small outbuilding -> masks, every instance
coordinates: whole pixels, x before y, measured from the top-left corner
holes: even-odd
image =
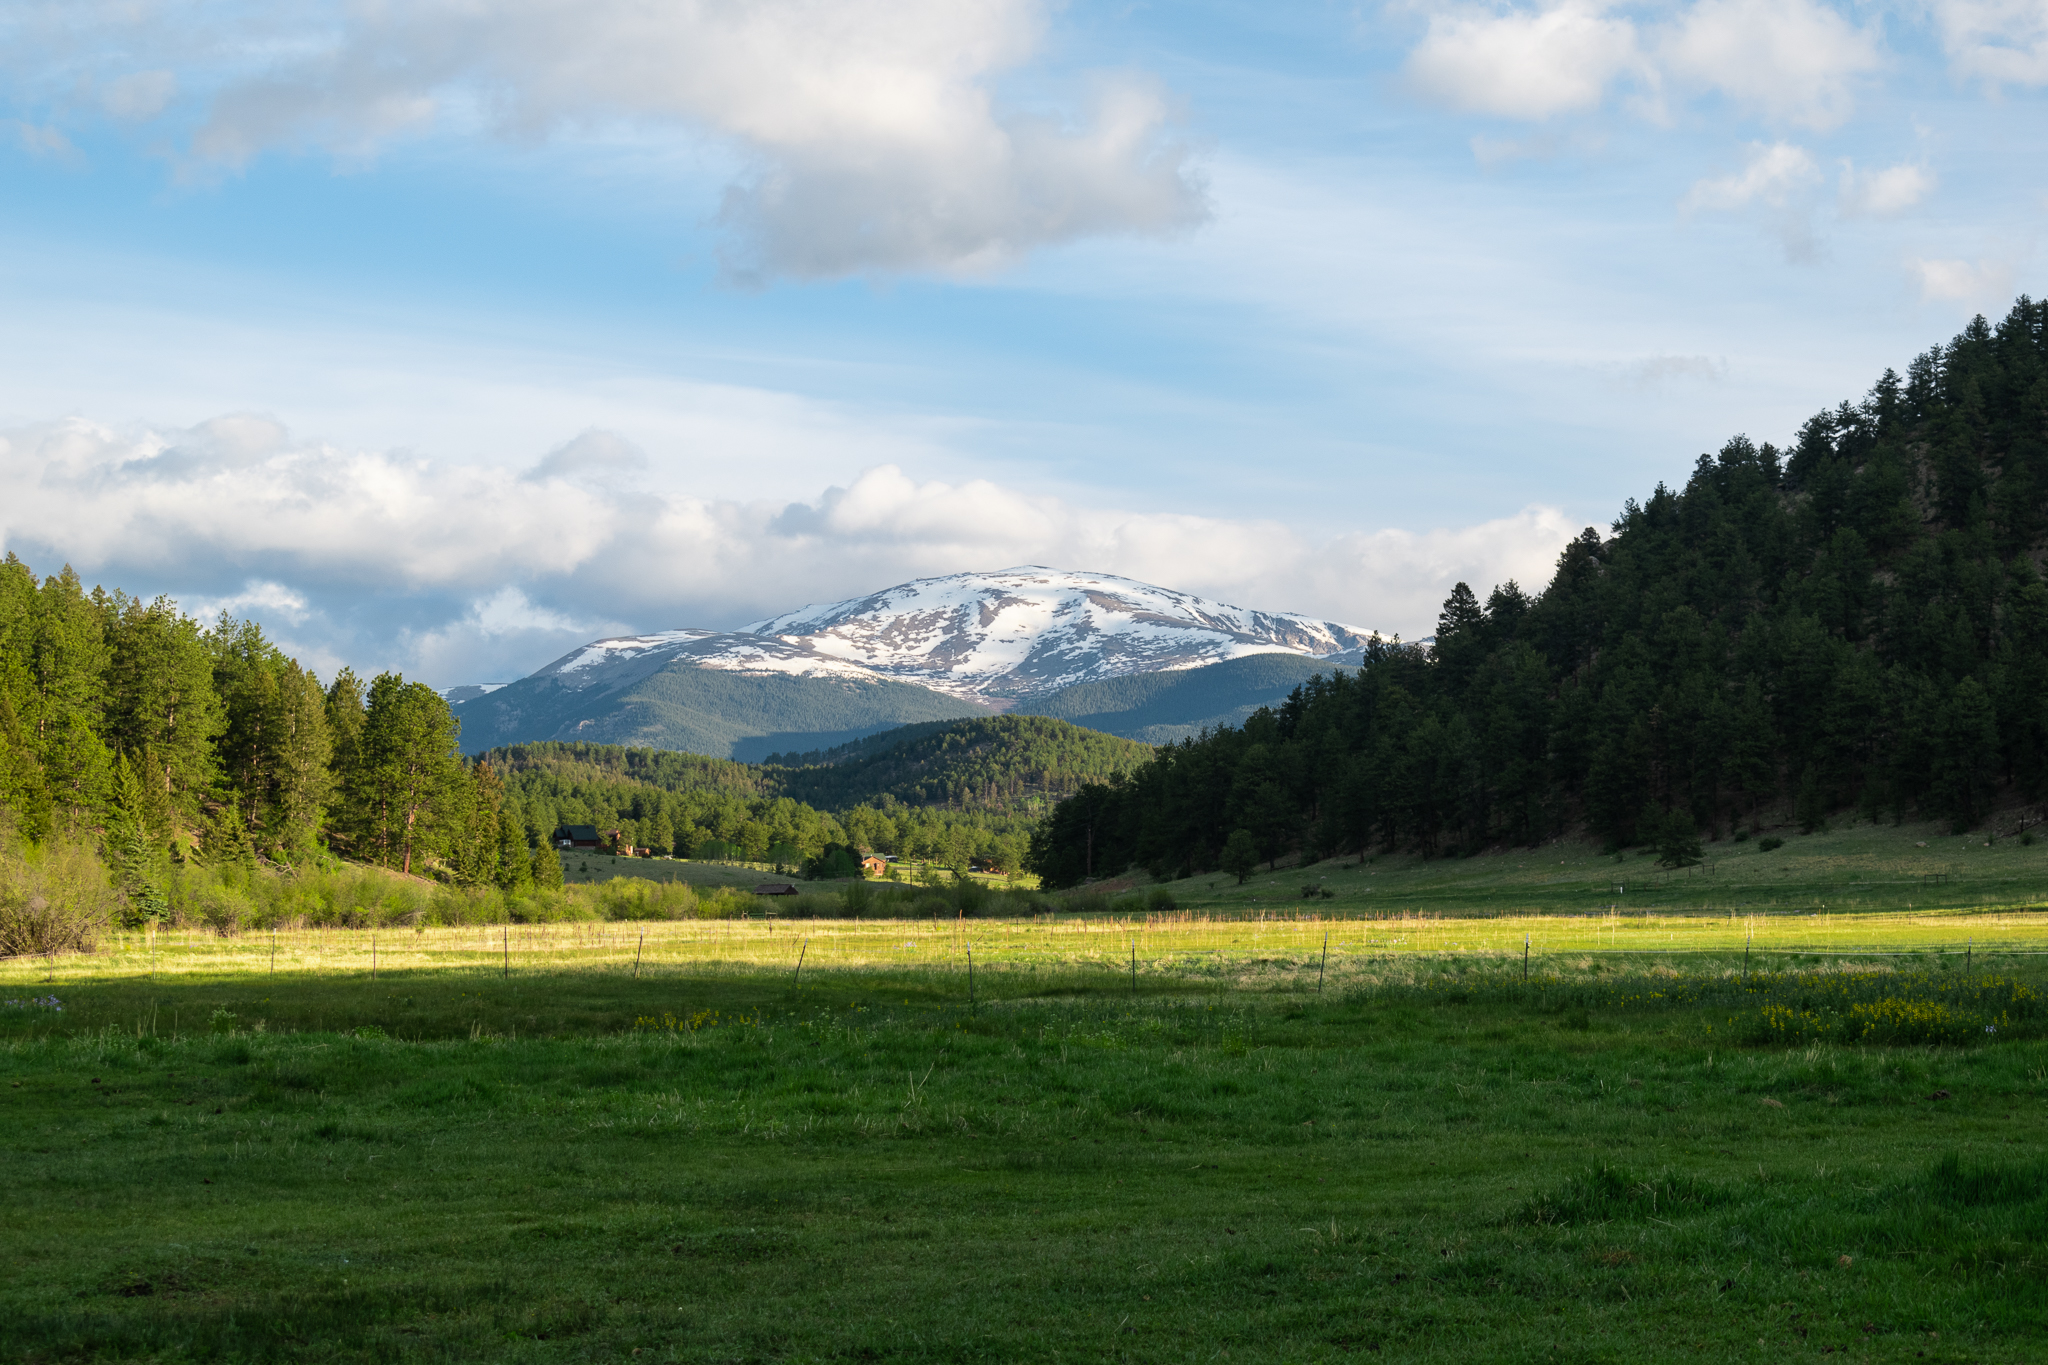
[[[553,834],[553,841],[557,849],[585,851],[596,851],[600,846],[599,833],[593,825],[560,825]]]
[[[755,886],[753,893],[758,896],[794,896],[800,893],[794,885],[787,883],[765,883]]]
[[[864,875],[882,876],[887,873],[890,861],[880,856],[870,855],[862,860],[860,866]]]

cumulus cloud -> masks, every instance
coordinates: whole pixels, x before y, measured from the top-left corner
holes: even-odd
[[[1538,120],[1599,107],[1617,86],[1634,86],[1638,111],[1661,121],[1669,92],[1717,93],[1745,110],[1779,123],[1827,129],[1849,116],[1858,82],[1882,68],[1883,58],[1876,32],[1856,27],[1820,0],[1704,0],[1641,17],[1632,17],[1612,0],[1553,0],[1545,5],[1499,9],[1462,5],[1436,9],[1405,65],[1406,79],[1420,93],[1456,108],[1515,119]]]
[[[1992,88],[2048,85],[2048,7],[2036,0],[1935,0],[1932,9],[1938,35],[1954,73]]]
[[[1615,78],[1643,67],[1633,23],[1606,15],[1609,6],[1590,0],[1566,0],[1538,11],[1436,14],[1431,17],[1426,35],[1407,60],[1406,74],[1416,89],[1456,108],[1520,119],[1542,119],[1599,105]]]
[[[1751,144],[1748,162],[1741,171],[1724,177],[1703,179],[1692,186],[1682,204],[1689,211],[1733,211],[1757,203],[1782,207],[1796,193],[1821,178],[1811,154],[1796,145],[1780,142],[1771,144]]]
[[[1853,27],[1836,11],[1813,0],[1699,0],[1663,34],[1658,53],[1667,70],[1679,80],[1720,93],[1740,105],[1778,121],[1816,128],[1834,127],[1852,111],[1854,82],[1880,69],[1883,61],[1875,34]]]
[[[1873,172],[1858,172],[1851,162],[1844,161],[1840,178],[1840,203],[1843,214],[1884,217],[1899,214],[1921,203],[1934,190],[1935,178],[1921,165],[1904,163]]]
[[[1814,190],[1823,177],[1811,154],[1797,145],[1779,142],[1770,144],[1749,144],[1747,162],[1741,170],[1723,177],[1706,178],[1695,183],[1681,201],[1681,210],[1685,213],[1759,211],[1770,232],[1778,239],[1789,262],[1811,263],[1821,258],[1822,248],[1813,227]]]
[[[747,169],[727,190],[719,216],[737,233],[730,263],[740,273],[809,276],[904,270],[968,271],[1001,264],[1037,247],[1099,233],[1173,233],[1205,218],[1205,196],[1166,97],[1142,75],[1102,75],[1079,108],[1023,111],[1003,104],[992,85],[1036,56],[1044,32],[1046,0],[579,0],[413,0],[397,5],[308,0],[272,5],[167,0],[153,5],[89,4],[16,37],[67,82],[51,99],[96,82],[104,108],[122,118],[152,118],[191,90],[188,170],[238,167],[270,149],[320,147],[349,158],[369,157],[397,137],[488,130],[522,141],[623,129],[714,136],[738,151]],[[126,69],[137,49],[168,65]]]
[[[0,475],[11,495],[0,509],[0,544],[44,572],[69,562],[88,578],[148,595],[168,591],[194,610],[253,616],[318,669],[398,667],[437,684],[510,680],[596,635],[679,626],[729,627],[807,603],[854,595],[919,576],[1034,562],[1123,574],[1264,609],[1299,610],[1386,631],[1425,634],[1452,582],[1544,584],[1558,551],[1576,530],[1555,509],[1536,508],[1476,527],[1370,532],[1318,540],[1278,523],[1084,505],[983,480],[923,481],[881,464],[808,500],[778,504],[696,497],[583,479],[568,465],[541,479],[504,467],[432,462],[401,453],[352,451],[294,437],[269,418],[243,414],[180,430],[122,431],[77,419],[0,432]]]

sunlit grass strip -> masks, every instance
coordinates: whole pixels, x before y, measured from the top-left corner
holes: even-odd
[[[1296,969],[1320,958],[1327,933],[1332,977],[1341,980],[1365,960],[1416,957],[1519,960],[1525,943],[1539,964],[1566,957],[1748,956],[1759,969],[1788,955],[1851,956],[1938,954],[1973,956],[2048,951],[2048,912],[1989,913],[1828,915],[1708,919],[1695,916],[1554,916],[1386,920],[1287,918],[1247,921],[1180,916],[1124,920],[877,920],[584,922],[381,930],[303,929],[225,937],[194,930],[111,935],[95,954],[0,961],[0,984],[9,987],[155,974],[236,976],[371,973],[389,974],[445,970],[487,974],[571,970],[631,970],[637,955],[643,974],[705,969],[793,972],[801,954],[807,973],[838,968],[964,971],[970,944],[979,969],[999,976],[1021,967],[1127,970],[1134,952],[1141,977],[1164,970]]]

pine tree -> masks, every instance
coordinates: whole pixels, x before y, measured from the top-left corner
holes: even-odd
[[[111,792],[112,756],[99,734],[103,717],[102,686],[108,656],[103,613],[85,592],[76,574],[67,565],[61,574],[46,579],[37,593],[29,644],[30,694],[19,718],[42,768],[52,807],[75,820],[96,820],[103,810]]]
[[[184,617],[167,597],[146,604],[114,594],[108,618],[109,657],[105,676],[106,738],[162,800],[151,805],[170,814],[170,827],[155,831],[166,840],[203,824],[202,808],[219,775],[218,744],[225,722],[207,646],[196,622]]]
[[[126,906],[125,919],[131,927],[160,923],[168,917],[168,900],[165,890],[166,857],[163,845],[154,828],[150,783],[140,778],[124,756],[117,758],[114,777],[115,809],[109,824],[107,843],[118,887]]]
[[[1644,817],[1646,834],[1653,837],[1659,856],[1657,861],[1660,865],[1672,868],[1682,868],[1699,864],[1704,853],[1697,824],[1691,815],[1682,809],[1675,808],[1665,813],[1652,812]]]
[[[1804,770],[1795,801],[1795,816],[1803,834],[1825,831],[1827,806],[1823,784],[1817,765],[1809,764]]]
[[[508,801],[499,812],[499,844],[496,867],[496,883],[501,890],[515,892],[531,885],[534,877],[535,854],[529,851],[527,835],[514,805]]]
[[[386,672],[373,680],[361,725],[344,773],[339,824],[358,855],[410,873],[418,861],[442,851],[467,790],[466,775],[456,747],[458,725],[444,700],[430,688]]]
[[[355,857],[367,856],[355,842],[362,828],[359,811],[351,803],[351,794],[360,790],[362,761],[362,736],[366,720],[366,699],[361,682],[351,669],[343,667],[328,686],[323,702],[330,747],[329,763],[331,799],[337,806],[329,823],[331,837],[342,843]]]
[[[461,825],[451,833],[449,859],[458,883],[467,886],[482,886],[497,883],[501,869],[502,841],[501,819],[502,783],[490,762],[481,759],[468,766],[466,788],[459,799]]]
[[[532,881],[537,887],[547,890],[560,890],[564,883],[564,869],[557,852],[550,842],[543,840],[534,850],[532,856]]]
[[[1239,885],[1243,884],[1255,868],[1259,858],[1259,851],[1254,837],[1250,830],[1240,828],[1233,831],[1228,837],[1221,853],[1220,866],[1223,871],[1235,877]]]

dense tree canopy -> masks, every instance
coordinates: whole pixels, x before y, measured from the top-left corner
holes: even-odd
[[[144,919],[161,899],[162,869],[173,860],[299,864],[333,850],[410,871],[432,868],[461,881],[515,885],[532,874],[525,831],[498,819],[499,787],[489,769],[461,760],[450,708],[433,690],[389,673],[364,686],[346,669],[328,687],[271,643],[256,624],[224,615],[210,628],[184,615],[166,598],[148,602],[84,585],[70,569],[40,580],[11,554],[0,566],[0,808],[33,840],[62,825],[99,832],[133,912]]]
[[[2023,299],[1995,329],[1979,317],[1956,339],[1915,359],[1904,378],[1887,370],[1865,399],[1816,414],[1786,452],[1739,437],[1697,461],[1684,487],[1628,501],[1606,537],[1590,529],[1563,551],[1549,587],[1533,600],[1511,581],[1482,599],[1462,583],[1445,603],[1432,647],[1375,646],[1357,671],[1333,671],[1241,725],[1168,747],[1126,782],[1094,786],[1063,803],[1034,836],[1033,863],[1055,885],[1142,865],[1161,875],[1217,867],[1233,834],[1243,830],[1263,859],[1392,845],[1440,853],[1539,840],[1580,827],[1618,847],[1651,841],[1683,858],[1688,828],[1714,836],[1777,811],[1811,828],[1849,807],[1868,818],[1916,813],[1973,825],[1999,801],[2048,795],[2048,589],[2040,576],[2048,494],[2048,304]]]

